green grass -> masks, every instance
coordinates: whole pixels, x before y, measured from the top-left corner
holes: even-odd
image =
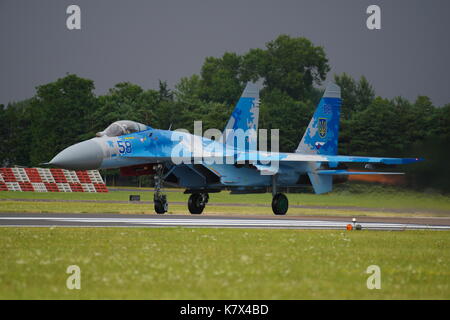
[[[0,201],[0,212],[53,213],[99,213],[142,214],[155,214],[152,204],[131,204],[78,203],[54,202],[47,203],[43,203],[12,201]],[[406,213],[358,210],[338,209],[320,209],[298,208],[290,208],[287,214],[293,216],[297,215],[326,216],[345,216],[388,217],[449,217],[449,214],[443,213]],[[263,215],[274,216],[271,207],[250,207],[228,206],[216,206],[208,204],[202,215]],[[169,211],[165,214],[183,214],[190,215],[186,205],[169,204]]]
[[[346,187],[337,187],[337,191],[323,195],[318,195],[307,193],[288,194],[290,205],[346,207],[379,208],[379,212],[369,212],[364,210],[356,211],[345,208],[335,208],[331,210],[324,210],[320,208],[290,208],[288,214],[353,215],[388,216],[390,212],[381,212],[388,210],[411,210],[411,212],[395,213],[396,216],[450,216],[450,197],[438,194],[430,194],[410,191],[389,187],[357,185],[353,184]],[[26,202],[12,201],[16,199],[40,199],[69,200],[112,200],[127,201],[130,194],[139,194],[142,200],[152,200],[153,192],[129,191],[120,191],[105,193],[45,193],[23,192],[6,192],[2,191],[0,197],[0,211],[17,212],[67,212],[82,213],[86,212],[99,213],[105,212],[112,213],[153,213],[152,205],[146,204],[74,203],[52,202],[48,203],[42,202]],[[222,213],[241,214],[272,214],[270,207],[260,207],[256,206],[244,207],[233,206],[234,203],[250,205],[270,205],[272,196],[268,193],[264,194],[231,195],[227,192],[210,194],[210,202],[204,213],[218,214]],[[187,203],[188,196],[181,192],[167,192],[169,202],[180,202]],[[170,213],[187,213],[186,205],[170,204]],[[231,206],[214,206],[214,204],[228,204]],[[420,214],[412,213],[419,210]]]
[[[237,229],[145,228],[21,228],[7,227],[0,230],[0,299],[123,299],[336,299],[450,299],[450,232],[413,231],[397,232],[367,232]],[[81,269],[81,290],[67,290],[66,285],[66,270],[69,265],[78,265]],[[365,272],[369,265],[378,265],[381,269],[381,290],[370,290],[365,286],[368,276]]]

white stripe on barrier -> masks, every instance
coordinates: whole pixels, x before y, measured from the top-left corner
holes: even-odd
[[[29,182],[29,179],[27,174],[24,168],[12,168],[12,171],[18,183],[19,182]]]
[[[22,191],[18,182],[7,182],[5,183],[8,189],[8,190],[13,191]]]
[[[31,183],[33,187],[36,192],[48,192],[48,191],[44,183]]]

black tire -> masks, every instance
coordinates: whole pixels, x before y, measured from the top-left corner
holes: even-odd
[[[188,201],[188,208],[190,213],[193,214],[200,214],[202,213],[204,209],[206,204],[202,202],[202,195],[198,193],[191,194]]]
[[[156,213],[159,214],[164,214],[166,211],[167,213],[168,205],[167,201],[155,200],[154,203],[154,208]]]
[[[272,209],[275,215],[284,215],[287,213],[289,206],[288,198],[285,195],[281,193],[277,193],[273,198],[272,203]]]

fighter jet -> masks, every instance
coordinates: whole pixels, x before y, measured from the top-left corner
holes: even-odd
[[[285,194],[277,191],[282,187],[311,186],[316,194],[332,192],[333,182],[344,176],[359,174],[402,174],[398,172],[363,172],[348,171],[345,166],[350,163],[393,165],[407,164],[423,160],[418,158],[365,157],[337,155],[341,96],[340,87],[332,83],[328,85],[302,138],[295,152],[289,153],[261,150],[256,147],[259,110],[259,85],[249,82],[237,103],[222,135],[215,139],[191,134],[185,131],[156,129],[144,124],[126,120],[114,122],[103,131],[97,133],[95,137],[68,147],[55,156],[49,163],[61,168],[77,170],[120,168],[121,175],[153,175],[155,183],[154,206],[156,213],[162,214],[168,211],[167,196],[161,192],[163,183],[184,188],[189,197],[188,208],[191,214],[201,214],[209,200],[209,194],[228,189],[234,194],[265,192],[270,189],[272,193],[272,208],[275,215],[285,215],[288,210],[288,199]]]

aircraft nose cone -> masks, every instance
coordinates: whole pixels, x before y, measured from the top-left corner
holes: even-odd
[[[65,149],[55,156],[49,163],[58,167],[66,169],[75,170],[87,170],[98,169],[102,162],[103,157],[103,153],[101,147],[95,142],[91,140],[87,140],[76,144],[69,147]]]

